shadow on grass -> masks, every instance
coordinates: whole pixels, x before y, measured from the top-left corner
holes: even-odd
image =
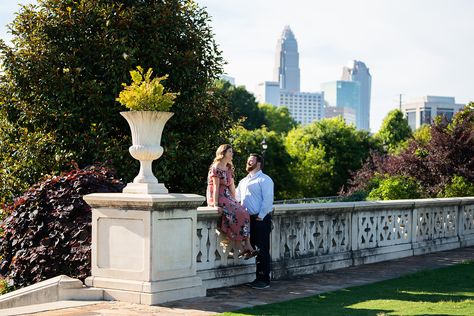
[[[450,267],[420,272],[395,279],[321,294],[310,297],[283,302],[242,309],[225,315],[323,315],[327,316],[338,315],[461,315],[474,315],[474,262],[467,262],[462,264]]]

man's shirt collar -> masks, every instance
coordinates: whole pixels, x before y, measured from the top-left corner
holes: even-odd
[[[259,170],[258,172],[253,175],[252,174],[248,174],[247,178],[248,177],[250,179],[251,179],[255,178],[261,175],[262,174],[262,170]]]

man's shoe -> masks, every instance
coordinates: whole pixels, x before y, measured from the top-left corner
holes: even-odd
[[[254,285],[258,282],[260,281],[256,279],[251,282],[247,283],[246,282],[246,286],[252,287]]]
[[[260,281],[260,280],[256,282],[250,286],[255,289],[265,289],[270,287],[270,284],[263,281]]]

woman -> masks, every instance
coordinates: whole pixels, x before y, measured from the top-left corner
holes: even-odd
[[[246,260],[258,254],[253,248],[250,242],[250,218],[249,214],[240,204],[235,198],[235,187],[233,178],[234,172],[234,168],[232,163],[233,155],[233,151],[231,146],[227,144],[223,144],[217,149],[215,158],[209,170],[207,194],[207,202],[209,206],[218,207],[222,213],[222,218],[220,230],[227,235],[228,238],[235,241],[240,253],[238,258],[242,257]]]

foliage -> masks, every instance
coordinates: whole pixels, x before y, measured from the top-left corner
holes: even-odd
[[[6,120],[2,120],[0,115],[0,206],[9,201],[12,201],[15,195],[26,190],[29,186],[25,179],[38,179],[45,176],[43,166],[48,165],[51,170],[59,171],[59,167],[62,161],[69,159],[63,152],[55,153],[54,148],[55,137],[53,133],[32,132],[23,127],[15,128],[15,125]]]
[[[413,139],[419,143],[419,144],[426,145],[430,142],[431,136],[431,126],[427,124],[423,124],[418,129],[417,128],[413,134]]]
[[[0,272],[16,287],[22,287],[61,274],[83,279],[90,274],[91,213],[89,205],[83,200],[82,196],[90,193],[101,192],[121,192],[123,185],[119,180],[114,179],[113,175],[107,168],[95,166],[84,169],[75,169],[64,175],[48,178],[32,187],[6,208],[8,216],[4,221],[2,227],[4,234],[0,238],[0,253],[2,260],[0,267]]]
[[[369,193],[368,200],[387,200],[410,199],[421,198],[420,187],[416,180],[408,177],[400,176],[386,176],[381,178],[377,182],[377,187],[373,188]]]
[[[0,281],[0,295],[2,295],[8,293],[10,290],[10,288],[7,281],[5,279],[1,278]]]
[[[3,71],[0,75],[0,117],[12,127],[0,135],[0,163],[4,164],[8,178],[0,177],[1,188],[8,187],[9,183],[15,183],[14,196],[46,174],[55,174],[66,169],[69,161],[74,159],[81,167],[97,162],[108,162],[126,181],[131,180],[138,170],[138,163],[128,154],[131,138],[128,126],[118,112],[125,109],[115,99],[129,75],[129,70],[141,64],[145,69],[152,68],[158,73],[168,74],[167,87],[172,91],[181,91],[173,107],[174,116],[166,125],[162,140],[165,153],[153,169],[172,192],[197,192],[205,179],[207,166],[217,145],[223,142],[225,134],[233,124],[227,105],[211,84],[222,71],[223,59],[214,39],[207,12],[192,1],[180,0],[161,1],[153,0],[108,1],[102,0],[81,1],[45,0],[35,5],[23,6],[10,26],[13,37],[11,48],[0,42],[0,61]],[[5,162],[6,157],[16,156],[18,149],[21,156],[28,156],[31,163],[18,160]],[[186,162],[186,168],[176,168],[176,162]],[[23,131],[34,138],[19,136],[17,130]],[[47,144],[45,151],[37,146],[38,142]]]
[[[331,196],[336,195],[349,178],[351,172],[360,168],[369,155],[370,149],[378,149],[377,145],[366,131],[357,131],[354,126],[346,125],[342,117],[338,117],[314,122],[309,125],[289,131],[285,141],[285,145],[294,162],[291,169],[295,175],[299,191],[299,197]]]
[[[327,161],[325,148],[321,145],[316,145],[312,143],[310,137],[305,133],[304,129],[301,128],[291,131],[286,139],[285,145],[289,155],[293,158],[293,162],[290,166],[291,172],[294,176],[297,184],[295,189],[297,189],[294,198],[299,197],[297,198],[324,196],[330,195],[331,185],[331,180],[334,175],[334,160]]]
[[[267,124],[264,112],[260,110],[257,103],[254,95],[246,90],[244,86],[235,86],[224,80],[218,80],[214,83],[218,90],[222,94],[229,105],[232,117],[234,121],[241,121],[243,127],[249,130],[257,129]]]
[[[452,123],[448,124],[444,120],[439,120],[430,127],[430,138],[424,137],[420,139],[411,139],[406,149],[395,155],[381,155],[374,152],[361,169],[356,172],[348,188],[344,191],[344,195],[350,195],[356,192],[367,191],[367,183],[377,174],[387,174],[391,176],[404,176],[416,179],[421,184],[423,195],[430,197],[435,197],[442,193],[445,187],[449,186],[454,175],[461,177],[468,183],[474,183],[474,110],[469,106],[455,115]]]
[[[379,139],[389,152],[395,152],[399,146],[405,146],[404,141],[408,140],[412,136],[412,132],[408,123],[403,114],[400,110],[396,109],[389,112],[383,121],[379,131],[375,135],[376,138]]]
[[[336,291],[323,293],[308,297],[270,304],[260,305],[226,313],[223,315],[314,315],[316,310],[318,315],[344,316],[389,315],[474,315],[474,262],[467,262],[453,266],[430,270],[422,271],[398,278],[365,285],[347,288]]]
[[[174,103],[176,98],[179,93],[164,92],[164,87],[160,82],[167,79],[168,75],[151,79],[153,72],[152,68],[149,68],[145,74],[143,68],[137,65],[137,70],[130,71],[132,82],[130,86],[125,83],[122,83],[123,89],[116,100],[123,105],[132,110],[137,111],[168,111]]]
[[[438,197],[457,197],[470,196],[474,196],[474,182],[470,182],[462,176],[454,175],[449,183],[444,187],[442,191],[438,193]]]
[[[287,134],[291,130],[297,127],[297,123],[291,116],[287,107],[283,106],[276,107],[270,104],[259,104],[258,107],[264,114],[267,121],[267,126],[269,130],[279,133]]]
[[[232,145],[235,152],[234,157],[234,162],[236,178],[236,185],[240,179],[247,175],[245,169],[247,157],[251,153],[262,153],[261,141],[265,138],[268,147],[264,154],[265,161],[264,164],[264,172],[273,179],[275,187],[275,200],[284,199],[292,197],[292,193],[295,189],[295,184],[293,176],[289,169],[291,162],[291,158],[286,151],[281,136],[273,131],[269,131],[265,128],[257,129],[250,131],[240,126],[232,129]]]

